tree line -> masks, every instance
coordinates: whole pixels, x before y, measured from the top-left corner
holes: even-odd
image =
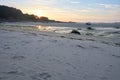
[[[43,17],[39,17],[33,14],[24,14],[20,9],[12,8],[14,7],[9,7],[4,5],[0,5],[0,21],[32,21],[45,22],[58,22],[60,21],[51,20],[47,17],[41,16]]]

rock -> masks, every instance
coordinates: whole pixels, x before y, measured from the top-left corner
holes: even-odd
[[[88,30],[95,30],[91,27],[87,27]]]
[[[80,32],[76,30],[72,30],[71,33],[75,34],[79,34],[80,36]]]
[[[116,32],[112,32],[112,34],[120,34],[120,31],[114,31]]]
[[[87,23],[85,24],[87,25],[91,25],[91,23],[89,22]]]
[[[118,27],[114,27],[117,29],[120,29],[120,27],[116,26]]]
[[[90,36],[88,35],[92,36],[94,34],[90,33],[86,33],[86,35],[87,35]]]
[[[116,46],[120,47],[120,43],[115,43]]]

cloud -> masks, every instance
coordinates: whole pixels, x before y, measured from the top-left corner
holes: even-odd
[[[74,1],[70,1],[70,3],[75,4],[79,4],[81,2]]]
[[[120,16],[119,12],[120,14],[120,5],[114,4],[99,4],[99,5],[104,7],[105,8],[107,9],[103,12],[105,12],[106,10],[107,14],[108,15],[113,16],[117,18],[120,18],[119,16]]]
[[[120,5],[114,4],[99,4],[99,5],[104,7],[105,8],[115,9],[116,8],[120,8]]]

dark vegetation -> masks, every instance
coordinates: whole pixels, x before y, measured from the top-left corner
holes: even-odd
[[[7,21],[11,21],[9,22],[14,21],[29,21],[42,22],[61,22],[59,21],[51,20],[47,17],[41,16],[43,17],[39,17],[33,14],[25,14],[19,9],[17,9],[15,8],[2,5],[0,5],[0,22]]]

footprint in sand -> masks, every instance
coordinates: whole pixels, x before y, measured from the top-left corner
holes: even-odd
[[[99,80],[108,80],[108,78],[104,76],[99,78],[101,79]]]
[[[10,47],[9,46],[5,46],[4,49],[10,49]]]
[[[111,56],[118,58],[120,58],[120,55],[116,55],[114,54]]]
[[[6,77],[2,77],[4,76],[0,77],[0,80],[6,80],[8,78]]]
[[[99,48],[99,47],[91,45],[90,47],[97,49]]]
[[[38,42],[41,42],[43,40],[38,40]]]
[[[12,57],[12,59],[19,60],[25,59],[25,56],[16,56],[16,55]]]
[[[0,80],[6,80],[6,78],[9,78],[11,76],[24,76],[26,75],[22,72],[20,72],[16,70],[10,70],[12,71],[3,72],[4,76],[0,77]]]
[[[57,40],[48,40],[53,43],[57,43]]]
[[[30,35],[34,36],[38,36],[37,35],[36,33],[30,33]]]
[[[86,48],[80,45],[77,45],[77,47],[84,49]]]
[[[4,79],[1,77],[0,77],[0,80]]]
[[[11,75],[17,75],[24,76],[24,73],[20,72],[15,70],[16,71],[10,71],[6,72],[6,74]]]
[[[30,76],[32,79],[33,80],[48,80],[52,77],[49,73],[43,72],[44,73],[40,73]]]

